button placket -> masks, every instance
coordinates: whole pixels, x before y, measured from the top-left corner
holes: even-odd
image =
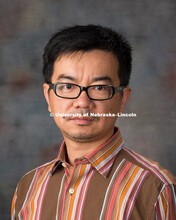
[[[77,169],[80,169],[80,165],[76,164],[75,165],[72,171],[72,175],[71,180],[69,185],[70,187],[68,191],[71,197],[75,192],[75,187],[78,177],[76,179],[75,173],[76,175]]]
[[[69,191],[70,194],[72,195],[74,192],[75,191],[74,188],[70,188]]]

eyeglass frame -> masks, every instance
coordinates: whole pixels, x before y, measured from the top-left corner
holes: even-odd
[[[56,84],[51,83],[47,83],[49,84],[49,89],[52,89],[54,91],[55,95],[61,98],[68,99],[75,99],[79,97],[83,91],[85,91],[87,95],[90,100],[101,101],[108,100],[112,98],[115,94],[119,92],[123,92],[123,88],[125,88],[125,86],[121,86],[115,87],[111,85],[102,84],[92,85],[85,87],[72,83],[69,83],[61,82],[59,83],[54,83]],[[79,92],[78,96],[74,97],[75,98],[65,97],[59,96],[56,92],[56,88],[57,84],[65,84],[74,85],[80,88],[80,92]],[[88,93],[88,88],[93,87],[95,86],[107,86],[112,88],[112,93],[110,97],[105,99],[95,99],[90,97]]]

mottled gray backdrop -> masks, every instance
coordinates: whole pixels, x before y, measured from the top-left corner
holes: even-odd
[[[176,175],[175,123],[176,73],[176,0],[159,0],[155,1],[149,0],[91,0],[87,1],[79,0],[28,0],[0,0],[0,139],[0,219],[10,219],[10,204],[17,183],[22,175],[28,171],[45,162],[56,157],[62,140],[61,134],[48,113],[42,90],[42,55],[44,46],[52,33],[64,26],[76,24],[83,24],[94,23],[112,27],[126,36],[133,46],[133,71],[130,85],[132,89],[132,96],[124,112],[137,114],[137,118],[122,118],[117,121],[125,140],[126,146],[158,162]]]

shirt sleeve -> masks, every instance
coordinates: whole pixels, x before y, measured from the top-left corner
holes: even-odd
[[[12,201],[11,210],[11,220],[15,220],[16,219],[15,214],[15,206],[17,198],[17,191],[18,185],[17,187],[14,194]]]
[[[165,185],[162,189],[155,204],[156,215],[156,219],[159,220],[175,220],[176,218],[176,185]]]

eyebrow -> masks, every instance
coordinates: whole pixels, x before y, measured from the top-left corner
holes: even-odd
[[[92,82],[103,81],[110,81],[108,82],[112,83],[112,79],[108,76],[99,76],[101,77],[97,77],[93,78]]]
[[[112,83],[112,79],[108,76],[102,76],[98,77],[94,77],[92,80],[92,82],[103,81],[110,81],[108,82]],[[67,74],[62,74],[58,76],[57,79],[57,80],[62,79],[68,79],[74,81],[76,81],[76,78]]]
[[[76,78],[72,76],[66,74],[62,74],[58,76],[57,79],[57,80],[62,79],[68,79],[74,81],[76,81]]]

